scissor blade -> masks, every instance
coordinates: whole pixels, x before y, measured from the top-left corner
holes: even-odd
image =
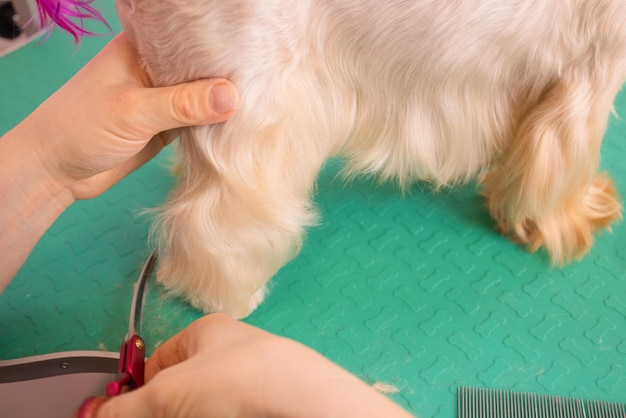
[[[126,336],[126,340],[131,339],[133,335],[138,334],[141,329],[143,306],[147,285],[152,274],[157,261],[156,249],[151,252],[151,253],[144,264],[137,281],[135,285],[133,298],[130,311],[128,334]]]

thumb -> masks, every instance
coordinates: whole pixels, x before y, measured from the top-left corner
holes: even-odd
[[[236,88],[226,79],[204,79],[172,86],[148,89],[149,93],[145,97],[145,109],[150,115],[146,115],[150,121],[150,127],[155,130],[152,134],[180,127],[207,125],[222,122],[230,118],[235,112],[239,104],[239,100]]]

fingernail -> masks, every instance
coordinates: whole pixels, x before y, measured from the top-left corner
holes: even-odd
[[[236,109],[238,105],[238,95],[233,85],[224,83],[225,84],[218,84],[211,89],[210,98],[210,103],[214,112],[221,114],[230,112]]]
[[[97,411],[100,407],[106,400],[106,398],[98,397],[90,397],[85,400],[78,410],[74,415],[75,418],[84,418],[93,417],[96,415]]]

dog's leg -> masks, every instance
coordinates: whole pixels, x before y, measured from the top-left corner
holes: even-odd
[[[162,210],[156,229],[159,239],[160,264],[158,278],[172,293],[183,296],[194,306],[206,312],[223,312],[238,318],[246,317],[263,299],[268,280],[299,251],[305,227],[316,222],[310,196],[318,173],[328,153],[328,123],[319,117],[325,107],[313,98],[313,94],[309,89],[308,102],[294,108],[297,99],[282,100],[272,106],[259,105],[259,99],[253,98],[243,92],[242,106],[232,120],[219,126],[184,129],[179,144],[183,158],[179,166],[179,183],[170,200]],[[260,96],[277,97],[258,88]],[[305,93],[291,97],[305,97]],[[319,109],[312,109],[316,102]],[[278,108],[282,103],[287,109]]]
[[[268,171],[284,170],[285,178],[291,174],[285,164],[299,163],[288,161],[279,166],[277,161],[257,161],[259,169],[246,172],[224,173],[205,162],[195,161],[202,152],[196,148],[199,141],[221,140],[217,138],[192,138],[184,134],[180,141],[187,144],[185,152],[187,156],[181,181],[169,203],[163,209],[157,227],[161,236],[159,244],[160,263],[158,278],[172,293],[184,296],[196,307],[206,312],[223,312],[238,318],[246,317],[264,298],[266,282],[298,251],[303,236],[303,227],[314,220],[307,198],[313,179],[306,179],[307,184],[302,186],[303,190],[290,190],[289,184],[278,176],[271,177],[264,173],[263,165],[272,163],[276,167],[267,167]],[[235,136],[224,140],[236,141]],[[257,137],[260,142],[266,139]]]
[[[617,65],[595,66],[592,53],[588,62],[566,69],[554,84],[545,90],[538,103],[522,118],[512,141],[493,170],[484,178],[484,190],[490,211],[502,232],[527,245],[532,252],[542,246],[546,248],[554,264],[562,264],[582,256],[592,245],[594,229],[608,227],[612,221],[621,217],[621,207],[611,180],[606,175],[598,173],[601,143],[614,98],[623,81]]]

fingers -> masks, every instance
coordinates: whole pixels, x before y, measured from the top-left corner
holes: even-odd
[[[190,355],[188,343],[189,341],[187,328],[168,340],[157,349],[148,359],[146,363],[144,372],[145,380],[148,382],[158,373],[163,370],[186,360]]]
[[[167,138],[159,134],[154,137],[141,151],[122,163],[110,170],[95,175],[82,181],[73,183],[70,187],[75,199],[82,200],[92,198],[101,194],[103,191],[108,189],[119,181],[154,157],[165,146]]]
[[[131,76],[143,87],[148,87],[135,97],[142,103],[135,103],[139,108],[144,110],[146,117],[152,117],[155,130],[152,134],[180,127],[205,125],[222,122],[230,118],[237,109],[239,102],[237,91],[230,81],[220,78],[206,79],[165,87],[156,88],[152,87],[148,75],[139,63],[140,61],[136,51],[122,31],[102,52],[117,55],[116,59],[105,60],[105,64],[115,63],[120,67],[115,72],[119,73],[118,77]],[[134,82],[129,79],[129,83]]]
[[[167,145],[171,142],[172,138],[165,133],[159,133],[152,138],[141,151],[118,166],[111,172],[110,176],[113,184],[117,182],[152,159],[154,157]]]
[[[156,411],[161,408],[154,401],[147,398],[145,394],[146,390],[135,390],[116,397],[110,398],[99,397],[88,400],[77,413],[74,417],[81,418],[124,418],[128,417],[137,418],[144,418],[159,416]]]
[[[154,130],[153,134],[180,127],[205,125],[222,122],[230,118],[237,109],[239,101],[237,91],[231,83],[224,79],[207,79],[166,87],[148,89],[140,98],[145,104],[139,107],[146,110],[148,114],[144,115],[149,119],[149,126]]]
[[[199,350],[206,349],[226,347],[232,345],[233,338],[247,338],[249,332],[255,333],[257,329],[239,322],[224,314],[214,313],[203,317],[195,321],[180,332],[172,337],[159,347],[154,352],[147,360],[144,373],[147,383],[159,372],[184,361],[196,354]],[[242,337],[242,330],[245,330]]]

